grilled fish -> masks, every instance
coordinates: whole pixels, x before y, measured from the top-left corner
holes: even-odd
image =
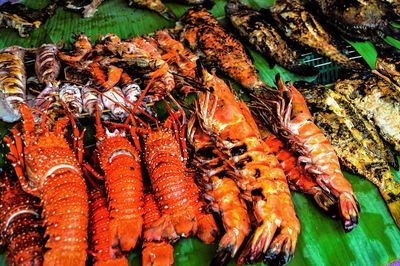
[[[380,72],[383,75],[399,86],[400,86],[400,55],[387,51],[383,53],[381,51],[380,55],[377,58],[375,66],[376,70]]]
[[[154,11],[158,13],[165,18],[169,20],[173,20],[176,19],[176,16],[172,10],[171,10],[160,1],[162,0],[129,0],[129,4],[130,6],[134,6],[142,8],[146,8],[150,10]]]
[[[381,2],[387,6],[387,8],[389,15],[390,18],[398,22],[400,21],[400,1],[396,0],[380,0],[380,2]]]
[[[324,20],[333,27],[340,31],[341,33],[350,38],[357,40],[371,40],[377,42],[381,42],[388,35],[395,35],[396,30],[390,27],[389,21],[387,19],[387,13],[382,3],[376,0],[354,0],[350,1],[334,0],[312,0],[313,7],[317,8],[317,12],[321,14]]]
[[[260,52],[270,60],[275,62],[289,70],[297,74],[305,76],[309,76],[317,74],[318,70],[311,66],[301,65],[296,57],[296,53],[292,50],[282,38],[274,27],[266,20],[264,15],[257,11],[246,5],[240,0],[230,0],[225,7],[225,12],[230,21],[242,37],[246,39]]]
[[[385,141],[394,146],[394,149],[400,153],[400,93],[395,89],[394,85],[387,82],[381,78],[368,71],[354,71],[353,73],[349,73],[347,78],[338,80],[335,85],[335,90],[343,95],[352,102],[359,112],[363,115],[373,124],[379,129],[380,134]]]
[[[182,16],[181,20],[184,25],[181,35],[181,40],[187,43],[192,50],[201,50],[205,55],[207,63],[212,66],[216,66],[220,70],[225,73],[238,82],[244,87],[250,90],[260,90],[267,86],[260,79],[256,70],[251,60],[247,54],[243,45],[236,39],[222,28],[215,17],[204,8],[191,8]]]
[[[385,159],[382,155],[382,151],[377,151],[377,145],[371,135],[372,134],[365,125],[367,123],[347,99],[338,93],[321,86],[301,88],[300,90],[305,98],[312,113],[316,124],[321,128],[333,146],[342,164],[355,173],[363,176],[376,185],[385,201],[397,225],[400,227],[400,183],[396,182]]]
[[[56,9],[56,4],[54,3],[50,4],[45,8],[41,10],[37,10],[29,8],[21,3],[13,4],[7,2],[0,6],[0,28],[11,28],[16,29],[21,37],[28,37],[33,30],[38,28],[45,22],[47,18],[53,15]]]
[[[19,104],[25,101],[26,97],[26,75],[24,61],[25,50],[22,48],[17,46],[13,46],[0,51],[0,119],[7,122],[14,122],[20,119]]]
[[[318,53],[327,57],[345,68],[362,68],[363,66],[355,61],[351,61],[348,57],[340,53],[337,47],[333,43],[333,38],[319,23],[312,14],[308,12],[302,4],[300,0],[277,0],[274,6],[271,7],[270,11],[274,20],[276,21],[277,25],[285,35],[293,41],[301,45],[310,47]]]

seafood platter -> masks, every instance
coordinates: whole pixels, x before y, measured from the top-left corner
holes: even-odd
[[[187,0],[166,2],[145,0],[60,0],[56,1],[0,1],[0,227],[1,265],[234,265],[238,264],[293,265],[386,265],[400,259],[400,3],[395,0],[340,1],[260,0]]]

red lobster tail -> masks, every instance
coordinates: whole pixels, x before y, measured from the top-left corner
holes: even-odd
[[[12,182],[4,172],[0,174],[0,228],[1,232],[0,237],[0,245],[6,246],[6,257],[7,265],[42,265],[43,261],[44,248],[43,247],[42,222],[40,218],[39,200],[24,192],[18,182]]]
[[[46,228],[45,234],[49,239],[46,244],[46,248],[51,249],[45,253],[44,265],[69,265],[73,266],[85,264],[87,256],[87,251],[88,207],[88,199],[86,185],[81,175],[76,173],[68,172],[62,172],[58,170],[45,183],[42,195],[43,214],[46,218],[45,222]]]
[[[90,247],[92,251],[94,259],[94,265],[105,265],[126,266],[128,265],[128,261],[121,253],[120,249],[116,248],[112,248],[110,245],[110,220],[106,197],[100,187],[99,189],[92,189],[90,192],[90,199],[89,203],[90,211]]]

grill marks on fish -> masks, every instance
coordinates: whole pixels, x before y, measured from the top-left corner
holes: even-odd
[[[213,15],[204,8],[191,8],[181,18],[182,23],[185,25],[181,33],[181,41],[188,43],[191,50],[198,50],[204,53],[208,64],[213,67],[217,67],[221,71],[237,81],[244,87],[250,90],[260,90],[266,86],[260,79],[254,66],[243,45],[230,34],[224,30]]]
[[[355,61],[351,61],[348,57],[340,53],[340,52],[333,42],[333,38],[320,24],[311,13],[308,12],[302,4],[300,0],[277,0],[274,6],[270,9],[273,19],[276,21],[277,25],[280,29],[287,37],[301,45],[310,47],[318,53],[327,57],[346,68],[363,68],[363,66]]]
[[[231,23],[243,38],[247,39],[249,43],[253,45],[256,49],[268,58],[270,62],[275,62],[293,72],[297,74],[308,76],[309,75],[314,75],[318,72],[314,67],[300,64],[295,53],[288,45],[284,39],[280,36],[278,32],[267,19],[265,13],[264,15],[241,2],[241,0],[230,0],[226,6],[225,11]]]
[[[321,0],[313,0],[312,3],[314,8],[316,8],[326,22],[348,37],[357,40],[363,40],[382,41],[390,31],[389,27],[390,27],[389,23],[386,18],[388,13],[382,4],[376,0],[361,0],[343,1]]]
[[[359,112],[364,115],[367,119],[379,129],[379,132],[383,139],[392,145],[396,151],[400,152],[400,120],[398,119],[400,116],[400,94],[395,88],[395,87],[379,77],[371,73],[363,72],[357,72],[350,74],[349,78],[338,80],[335,86],[335,90],[343,95],[352,102]]]

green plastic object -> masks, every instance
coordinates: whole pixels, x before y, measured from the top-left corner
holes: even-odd
[[[345,173],[353,187],[361,206],[361,216],[360,223],[351,233],[344,233],[338,220],[333,220],[318,209],[311,199],[299,193],[292,193],[295,207],[301,223],[302,229],[294,257],[289,264],[290,266],[309,265],[385,265],[394,261],[400,259],[400,231],[395,224],[377,190],[370,182],[361,177]],[[100,35],[111,32],[119,35],[124,38],[140,35],[165,27],[170,27],[175,24],[166,20],[151,11],[128,8],[126,0],[108,0],[103,3],[93,18],[81,19],[80,15],[58,8],[56,14],[39,29],[33,32],[30,38],[22,39],[13,30],[5,29],[0,29],[0,48],[12,45],[21,45],[25,47],[35,47],[41,44],[50,42],[70,46],[74,34],[83,32],[94,39]],[[205,245],[195,238],[182,240],[175,244],[175,265],[181,266],[194,265],[209,265],[217,245]],[[280,73],[285,80],[304,80],[304,78],[295,75],[278,66],[270,67],[265,59],[258,53],[248,47],[262,79],[272,86],[276,72]],[[376,57],[376,52],[371,43],[350,43],[361,55],[372,68]],[[322,76],[317,78],[323,83],[336,75],[334,65],[324,68],[321,72]],[[219,18],[223,18],[225,1],[217,0],[212,12]],[[141,265],[140,252],[136,251],[130,255],[130,265]],[[170,3],[169,5],[180,17],[188,7],[183,5]],[[268,7],[274,1],[256,0],[249,1],[255,7]],[[38,8],[46,5],[48,1],[40,0],[30,0],[25,2]],[[0,135],[1,139],[12,125],[0,122]],[[4,163],[4,157],[5,151],[4,144],[0,139],[0,168]],[[0,255],[0,265],[5,265],[5,256]],[[393,171],[399,181],[400,173]],[[317,56],[309,54],[308,60]],[[316,78],[310,77],[306,79],[310,81]],[[235,264],[233,259],[231,265]]]

